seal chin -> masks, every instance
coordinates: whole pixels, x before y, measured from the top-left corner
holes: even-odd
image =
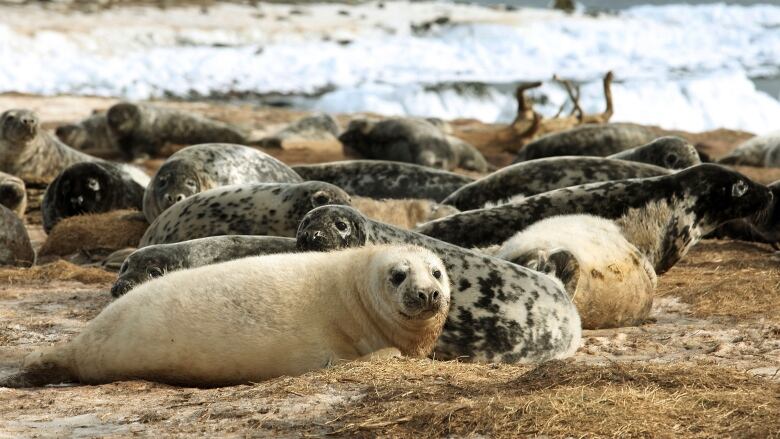
[[[112,286],[111,293],[112,297],[120,297],[122,296],[132,289],[134,285],[130,282],[125,280],[120,280],[115,281],[117,282]]]
[[[299,231],[296,245],[298,250],[307,251],[320,251],[332,250],[337,249],[332,246],[333,240],[328,237],[324,232],[317,230],[313,231]]]

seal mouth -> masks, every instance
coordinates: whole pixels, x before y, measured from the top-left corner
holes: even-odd
[[[122,280],[117,280],[115,284],[111,287],[111,295],[117,298],[122,296],[133,288],[133,283],[128,281]]]

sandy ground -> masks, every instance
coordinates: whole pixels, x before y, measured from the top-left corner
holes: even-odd
[[[146,382],[123,382],[97,386],[58,386],[27,390],[0,389],[0,437],[218,436],[222,437],[381,436],[406,437],[434,436],[671,437],[780,437],[780,257],[766,245],[729,241],[704,241],[667,274],[661,276],[651,319],[640,327],[585,331],[582,347],[573,359],[534,367],[523,365],[491,365],[404,359],[380,364],[351,364],[298,377],[219,389],[180,388]],[[29,269],[0,269],[0,376],[14,371],[23,355],[36,347],[69,339],[110,302],[111,273],[60,263]],[[0,108],[27,107],[39,111],[47,128],[78,119],[115,102],[111,99],[0,95]],[[299,112],[241,105],[190,102],[164,104],[194,110],[250,128],[260,137],[301,116]],[[268,151],[290,163],[343,159],[339,145],[320,145]],[[721,131],[685,135],[725,152],[750,134]],[[455,122],[456,133],[465,133],[481,147],[479,131],[493,128],[467,121]],[[26,222],[37,247],[45,240],[34,203]],[[780,179],[780,170],[745,169],[746,173],[763,182]],[[505,159],[498,155],[489,157],[497,166]],[[160,160],[146,162],[152,169]],[[343,124],[350,116],[338,117]]]

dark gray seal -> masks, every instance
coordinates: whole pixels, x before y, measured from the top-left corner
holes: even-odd
[[[336,141],[340,132],[340,128],[336,120],[328,114],[324,113],[318,113],[298,120],[272,135],[262,139],[259,143],[261,147],[277,148],[281,148],[285,142],[326,141]]]
[[[442,203],[464,210],[478,209],[484,207],[489,203],[493,205],[503,204],[519,197],[526,197],[561,188],[589,183],[632,178],[644,178],[672,174],[670,170],[650,164],[598,157],[572,156],[564,156],[531,160],[511,165],[464,186],[450,194]]]
[[[209,237],[169,244],[152,245],[136,250],[127,257],[120,267],[118,278],[111,289],[111,293],[115,298],[123,295],[138,285],[153,278],[162,276],[169,272],[202,266],[245,257],[281,253],[296,252],[296,240],[292,238],[257,236],[230,235]]]
[[[187,112],[144,104],[122,102],[111,107],[107,112],[108,126],[115,137],[124,156],[129,160],[142,154],[155,155],[166,144],[190,145],[215,142],[241,144],[247,143],[246,135],[237,127]]]
[[[618,123],[610,123],[608,124],[586,124],[564,131],[548,134],[525,145],[518,154],[514,163],[541,158],[557,156],[570,156],[577,155],[605,157],[634,147],[646,144],[655,139],[657,132],[647,127],[632,124]]]
[[[0,172],[0,204],[11,210],[23,219],[27,204],[27,197],[26,186],[23,180],[12,175]]]
[[[379,121],[364,119],[356,119],[351,121],[347,129],[339,138],[343,145],[356,151],[369,159],[385,160],[411,163],[448,170],[458,167],[469,170],[484,172],[488,170],[488,165],[481,153],[472,146],[460,140],[447,135],[443,130],[426,119],[412,118],[392,118]]]
[[[773,196],[769,189],[728,168],[711,164],[702,164],[665,176],[604,182],[559,189],[530,197],[518,202],[487,209],[478,209],[456,214],[421,225],[414,231],[464,247],[480,247],[500,244],[536,221],[556,215],[584,213],[618,221],[626,233],[627,239],[646,255],[659,275],[668,270],[703,236],[727,221],[748,216],[766,208]],[[626,228],[636,228],[631,233]]]
[[[353,208],[340,206],[326,206],[312,210],[302,219],[297,235],[298,249],[321,251],[375,244],[404,243],[422,246],[432,251],[443,260],[450,278],[452,295],[450,312],[435,350],[435,357],[447,359],[461,357],[479,361],[532,362],[568,357],[579,347],[581,332],[579,315],[560,282],[548,276],[505,261],[451,245],[419,234],[367,219]]]
[[[225,186],[199,193],[172,206],[157,217],[140,240],[139,248],[154,244],[172,243],[210,236],[227,235],[269,235],[287,237],[294,237],[301,218],[311,209],[328,204],[350,205],[350,198],[348,194],[336,186],[322,182],[305,182],[303,183],[272,183]]]
[[[651,164],[670,169],[683,169],[702,163],[699,154],[695,147],[682,138],[674,136],[665,136],[654,140],[647,144],[633,148],[608,156],[610,158]]]
[[[0,205],[0,265],[23,267],[29,267],[33,265],[35,261],[35,253],[30,240],[29,236],[21,218],[4,206]]]
[[[162,212],[177,202],[200,192],[222,186],[253,183],[295,183],[303,181],[300,176],[284,163],[265,153],[246,146],[230,144],[211,143],[191,146],[178,151],[169,157],[158,170],[144,194],[143,211],[148,221],[152,222]]]
[[[293,166],[293,170],[306,180],[324,181],[342,187],[348,194],[379,199],[429,199],[439,202],[459,188],[469,183],[474,182],[473,178],[445,171],[414,164],[376,160],[350,160],[318,164]]]
[[[768,188],[773,192],[773,198],[767,208],[757,212],[749,217],[728,222],[712,233],[711,237],[736,239],[745,241],[766,243],[771,245],[776,250],[780,250],[780,180],[769,185]]]
[[[149,180],[139,169],[131,169],[130,166],[107,162],[87,162],[72,165],[59,174],[47,187],[41,206],[44,230],[48,233],[62,219],[77,215],[106,212],[125,209],[141,210],[145,187]]]
[[[75,150],[66,145],[50,134],[40,128],[40,122],[38,116],[32,111],[21,109],[15,109],[6,111],[0,115],[0,171],[14,175],[27,181],[51,181],[66,168],[76,163],[94,161],[99,159]]]
[[[55,132],[56,136],[64,143],[78,150],[91,154],[96,154],[102,156],[108,156],[119,155],[121,152],[116,138],[111,130],[110,130],[105,112],[99,112],[77,123],[58,126]]]

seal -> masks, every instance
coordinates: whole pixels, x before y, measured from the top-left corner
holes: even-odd
[[[773,192],[773,197],[771,202],[766,209],[757,212],[749,217],[728,222],[724,224],[712,234],[712,237],[717,237],[722,238],[726,237],[734,239],[771,244],[775,250],[780,250],[780,181],[777,181],[767,186]]]
[[[119,155],[121,152],[116,138],[109,127],[105,112],[98,112],[77,123],[62,125],[56,128],[55,133],[58,138],[64,143],[78,150],[91,154],[95,154],[103,156],[110,156]]]
[[[44,230],[48,233],[61,220],[68,217],[90,213],[102,213],[114,210],[130,209],[141,210],[145,188],[150,178],[140,170],[131,166],[107,162],[85,162],[72,165],[59,174],[47,187],[41,206]]]
[[[111,290],[112,296],[118,297],[150,279],[159,277],[174,271],[202,266],[246,257],[280,253],[291,253],[296,251],[296,240],[292,238],[257,236],[229,235],[231,236],[217,236],[197,239],[170,244],[151,245],[134,251],[125,259],[120,268],[118,277]]]
[[[434,169],[424,166],[407,163],[376,160],[349,160],[309,165],[298,165],[291,168],[305,180],[324,181],[340,187],[350,194],[377,199],[429,199],[439,202],[459,188],[469,183],[474,182],[473,178],[446,171]]]
[[[442,262],[428,250],[407,246],[375,246],[327,253],[282,254],[247,258],[175,272],[148,282],[110,304],[70,342],[43,349],[25,356],[20,372],[0,382],[4,387],[27,387],[67,381],[95,384],[130,379],[141,379],[195,386],[219,386],[255,382],[285,375],[293,376],[346,361],[381,358],[399,355],[422,357],[430,353],[446,319],[450,296],[449,280]]]
[[[729,154],[719,160],[720,164],[753,166],[760,167],[780,167],[780,129],[764,135],[751,138],[741,144]]]
[[[29,267],[33,265],[35,261],[35,254],[29,236],[21,218],[12,211],[4,206],[0,204],[0,265],[4,265],[22,267]]]
[[[350,205],[350,196],[337,187],[323,182],[305,182],[303,183],[269,183],[226,186],[204,191],[175,204],[158,216],[147,230],[140,242],[139,247],[144,247],[148,245],[170,243],[217,235],[269,235],[287,237],[294,237],[300,220],[311,209],[328,204]]]
[[[298,174],[282,162],[256,149],[240,145],[211,143],[191,146],[176,152],[166,160],[153,177],[144,195],[143,211],[150,224],[162,212],[177,202],[200,192],[222,186],[251,183],[297,183],[303,181]]]
[[[263,139],[259,142],[259,146],[273,148],[282,148],[284,144],[291,142],[331,141],[336,142],[340,132],[340,128],[337,121],[330,115],[325,113],[317,113],[298,120],[272,135]]]
[[[580,319],[560,280],[503,260],[462,248],[416,233],[367,219],[353,208],[344,206],[324,206],[311,211],[302,220],[296,237],[299,250],[319,251],[384,243],[417,245],[431,250],[444,261],[452,286],[452,306],[444,328],[435,348],[436,359],[467,358],[471,360],[498,362],[538,362],[571,356],[580,345],[581,337]]]
[[[728,168],[712,164],[701,164],[669,175],[639,179],[630,179],[596,183],[559,189],[530,197],[518,202],[491,208],[466,211],[424,224],[414,230],[418,232],[463,247],[483,247],[500,244],[537,221],[556,215],[584,213],[615,220],[621,225],[628,240],[644,253],[658,274],[662,274],[677,262],[703,236],[727,221],[748,216],[766,208],[773,196],[769,189]]]
[[[40,122],[38,117],[34,112],[23,109],[12,109],[0,114],[0,171],[14,175],[25,180],[40,181],[38,180],[51,181],[66,168],[75,163],[95,161],[99,159],[75,150],[66,145],[50,134],[40,128]]]
[[[379,121],[365,119],[356,119],[350,122],[347,129],[339,138],[344,146],[358,152],[367,158],[411,163],[448,170],[458,167],[473,171],[484,172],[489,169],[486,160],[473,146],[449,136],[440,128],[427,120],[418,118],[392,118]]]
[[[632,178],[644,178],[671,174],[670,170],[649,164],[599,157],[573,156],[563,156],[538,159],[522,162],[508,166],[460,188],[443,200],[442,204],[453,206],[461,210],[479,209],[488,205],[500,205],[511,201],[561,188],[589,183]]]
[[[648,144],[629,149],[609,156],[609,158],[647,163],[670,169],[684,169],[699,164],[702,162],[698,152],[695,147],[682,138],[674,136],[665,136],[654,140]]]
[[[395,200],[393,199],[379,200],[361,197],[352,197],[352,206],[369,218],[406,229],[411,229],[422,223],[447,216],[458,212],[458,210],[451,206],[436,204],[430,200],[416,199]]]
[[[27,195],[25,183],[20,179],[12,175],[0,172],[0,204],[17,214],[20,218],[24,218],[24,214],[27,206]]]
[[[545,219],[531,225],[502,244],[494,256],[540,271],[550,272],[562,281],[579,312],[583,329],[597,329],[639,325],[648,317],[653,303],[653,293],[657,284],[656,274],[650,263],[640,251],[626,239],[621,229],[615,222],[590,215],[565,215]],[[560,252],[569,252],[573,257],[568,264],[560,258]]]
[[[108,125],[126,159],[131,159],[143,154],[156,155],[165,144],[191,145],[216,142],[238,144],[247,144],[246,135],[237,127],[187,112],[168,108],[163,108],[150,105],[121,102],[111,107],[107,112]]]
[[[604,157],[631,148],[649,143],[656,138],[656,131],[644,126],[622,123],[610,123],[606,124],[586,124],[568,130],[545,135],[525,145],[519,152],[514,163],[546,157],[579,155]]]

